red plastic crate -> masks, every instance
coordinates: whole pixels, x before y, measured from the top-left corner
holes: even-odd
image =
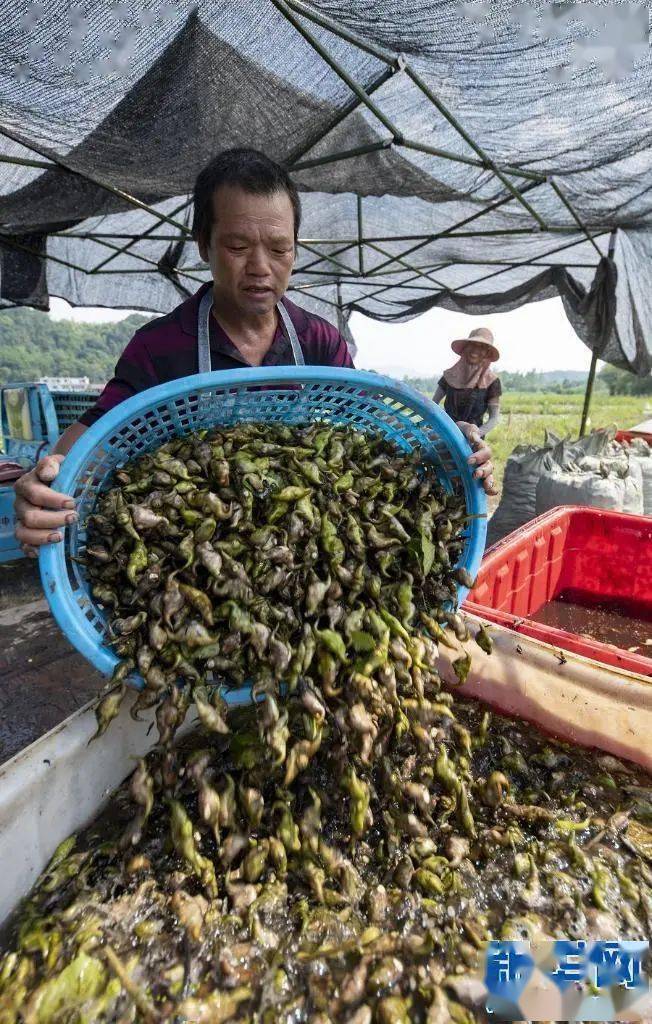
[[[651,448],[652,446],[652,434],[635,431],[618,431],[615,440],[622,443],[624,441],[629,442],[636,438],[645,440]]]
[[[560,648],[630,671],[652,677],[652,658],[531,620],[544,606],[566,591],[580,591],[596,600],[621,601],[640,610],[640,618],[652,620],[652,518],[590,508],[566,506],[554,509],[507,536],[486,553],[475,586],[464,604],[465,610]]]

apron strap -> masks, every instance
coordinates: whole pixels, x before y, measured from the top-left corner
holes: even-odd
[[[279,314],[282,325],[291,344],[295,365],[300,366],[306,365],[302,349],[293,323],[281,299],[276,307]]]
[[[197,335],[198,373],[206,373],[211,371],[210,334],[210,316],[213,303],[212,289],[208,289],[204,294],[200,302],[198,313]],[[281,300],[276,306],[282,328],[291,345],[295,365],[300,366],[305,365],[304,355],[293,323]]]
[[[210,337],[209,328],[209,319],[213,303],[213,297],[212,290],[210,287],[202,297],[199,307],[198,315],[197,334],[198,373],[206,373],[211,371]]]

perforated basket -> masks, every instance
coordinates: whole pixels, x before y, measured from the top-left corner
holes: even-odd
[[[74,646],[103,674],[110,675],[119,659],[105,643],[106,616],[90,593],[82,565],[75,559],[85,551],[86,523],[99,494],[118,467],[175,436],[210,427],[232,425],[242,421],[279,421],[293,426],[317,420],[350,425],[358,430],[380,432],[404,452],[420,447],[426,460],[433,463],[444,488],[463,493],[468,513],[478,517],[470,520],[464,535],[464,550],[459,563],[475,577],[483,554],[486,534],[486,502],[483,490],[473,478],[467,459],[471,450],[457,426],[439,407],[402,383],[368,372],[331,368],[285,367],[229,371],[190,376],[150,389],[122,403],[99,419],[77,442],[65,460],[56,483],[57,489],[75,497],[79,521],[65,531],[64,543],[41,548],[40,561],[44,589],[55,619]],[[468,591],[459,587],[460,604]]]

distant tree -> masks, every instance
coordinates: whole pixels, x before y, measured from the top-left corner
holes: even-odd
[[[502,386],[504,391],[512,391],[536,393],[546,392],[560,394],[571,394],[583,390],[586,374],[577,373],[569,376],[570,371],[555,371],[540,373],[535,371],[519,372],[503,371],[499,373]],[[427,378],[406,378],[406,382],[425,394],[432,395],[436,389],[439,376]]]
[[[610,395],[623,395],[638,396],[652,394],[652,375],[641,377],[625,370],[610,366],[605,366],[598,375],[598,379],[607,387]]]
[[[112,376],[117,359],[137,328],[152,318],[134,314],[118,322],[101,324],[52,320],[45,313],[25,308],[0,311],[0,383],[31,380],[46,376],[89,377],[94,383],[103,384]]]

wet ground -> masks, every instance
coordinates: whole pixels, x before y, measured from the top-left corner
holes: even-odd
[[[39,571],[39,564],[37,560],[24,558],[20,560],[6,563],[0,563],[0,612],[41,598],[43,594]]]
[[[102,685],[102,678],[67,642],[50,613],[43,596],[0,610],[0,764],[4,762],[62,721],[95,695]],[[22,590],[23,595],[31,596],[28,590]],[[2,589],[2,597],[8,597]]]
[[[570,590],[562,593],[553,601],[547,604],[531,617],[534,621],[600,642],[613,645],[623,650],[652,658],[652,606],[644,607],[637,603],[599,600],[593,595]]]

